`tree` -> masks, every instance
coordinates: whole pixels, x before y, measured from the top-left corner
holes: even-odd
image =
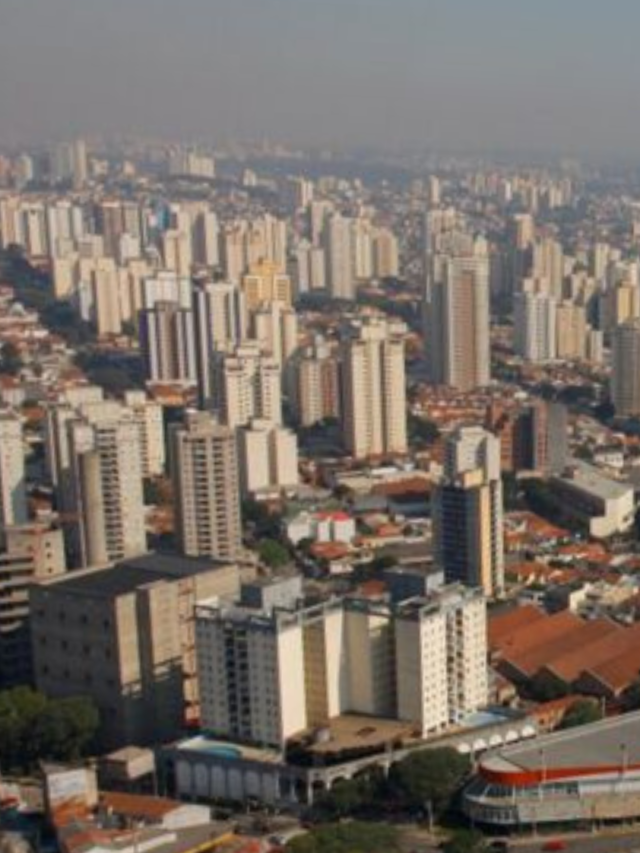
[[[562,729],[568,729],[599,721],[602,717],[600,705],[595,701],[587,699],[580,699],[570,706],[564,716],[559,728]]]
[[[73,697],[49,702],[37,719],[33,736],[42,754],[59,761],[68,761],[79,760],[93,740],[99,724],[99,716],[97,710],[91,701],[84,697]]]
[[[290,561],[290,556],[288,550],[280,543],[272,539],[264,539],[259,543],[258,550],[261,561],[270,568],[275,569],[287,565]]]
[[[384,824],[353,821],[346,823],[330,824],[318,827],[305,834],[292,839],[287,845],[287,850],[291,853],[391,853],[399,849],[399,833],[395,827]]]
[[[48,700],[46,696],[28,687],[20,687],[0,692],[0,766],[5,770],[29,770],[40,760],[54,760],[63,761],[76,760],[84,754],[94,739],[99,725],[99,718],[97,710],[89,698],[77,697],[58,700]]]
[[[487,844],[483,834],[476,830],[456,830],[442,846],[443,853],[481,853],[487,849]]]
[[[450,746],[413,753],[391,769],[389,779],[390,788],[412,809],[424,810],[429,802],[434,818],[442,816],[449,808],[454,797],[468,774],[470,767],[469,759]]]
[[[23,363],[18,348],[11,342],[7,342],[3,346],[0,352],[0,373],[4,373],[11,376],[16,376],[21,370]]]

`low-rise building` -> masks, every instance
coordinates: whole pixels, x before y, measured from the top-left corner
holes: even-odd
[[[599,539],[630,532],[635,519],[635,501],[633,488],[630,484],[610,479],[595,468],[583,462],[573,461],[564,475],[551,478],[550,483],[552,489],[562,499],[565,511],[584,527],[591,536]]]

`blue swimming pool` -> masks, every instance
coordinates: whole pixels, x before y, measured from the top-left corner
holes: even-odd
[[[203,744],[200,748],[202,752],[206,752],[211,755],[230,760],[236,760],[242,758],[242,751],[238,748],[228,745],[213,744],[209,745]]]

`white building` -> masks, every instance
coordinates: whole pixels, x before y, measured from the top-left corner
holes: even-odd
[[[5,527],[26,524],[28,515],[27,509],[24,450],[21,420],[18,415],[10,411],[1,411],[0,416],[0,540],[2,536],[2,531]]]
[[[299,483],[298,466],[298,450],[296,434],[290,430],[274,425],[268,421],[254,420],[248,426],[238,430],[240,483],[242,494],[258,496],[294,490]]]
[[[591,536],[599,539],[629,532],[633,526],[635,519],[635,505],[634,490],[631,484],[610,479],[602,474],[596,467],[572,459],[570,466],[563,476],[551,478],[552,489],[563,498],[563,505],[566,511],[586,527]]]
[[[357,458],[386,454],[403,454],[407,451],[404,343],[405,328],[403,323],[392,322],[377,316],[367,316],[349,326],[342,347],[343,409],[343,432],[347,449]]]
[[[556,356],[556,302],[553,297],[543,293],[524,293],[516,294],[514,301],[515,350],[525,360],[536,363],[553,360]]]

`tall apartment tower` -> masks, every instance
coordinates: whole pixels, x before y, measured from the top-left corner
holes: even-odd
[[[284,273],[282,267],[275,262],[263,260],[255,264],[251,265],[248,273],[242,277],[241,288],[246,300],[247,309],[251,311],[256,309],[264,302],[278,301],[289,307],[292,303],[292,287],[290,277]]]
[[[202,407],[209,408],[213,405],[214,395],[214,384],[213,366],[214,354],[217,349],[237,345],[247,337],[247,319],[246,302],[244,294],[237,285],[227,282],[200,281],[195,283],[193,294],[193,320],[195,332],[195,352],[200,403]]]
[[[351,220],[335,212],[325,223],[323,237],[327,263],[327,275],[329,292],[334,299],[353,300],[355,296],[355,284],[353,266],[353,260]]]
[[[157,302],[152,309],[146,309],[140,312],[140,340],[147,378],[153,382],[174,382],[190,384],[195,382],[197,376],[192,311],[181,307],[176,302]]]
[[[405,369],[404,352],[404,324],[390,322],[382,317],[368,316],[352,324],[342,345],[343,431],[345,444],[350,453],[357,458],[386,454],[403,454],[407,450]]]
[[[339,370],[338,358],[325,341],[320,338],[310,347],[301,352],[293,361],[290,377],[290,397],[298,423],[303,427],[310,426],[328,418],[340,418],[341,408]]]
[[[262,345],[264,351],[268,353],[284,368],[297,348],[298,342],[298,317],[295,309],[287,307],[278,302],[272,302],[262,306],[252,314],[252,337]]]
[[[613,337],[612,358],[612,399],[617,417],[625,417],[636,416],[640,414],[640,320],[634,319],[623,323],[615,329]]]
[[[254,418],[268,421],[278,426],[282,421],[282,382],[280,364],[273,358],[263,353],[259,343],[255,341],[248,341],[227,353],[221,352],[215,354],[215,409],[223,423],[233,429],[247,424]]]
[[[464,255],[437,255],[432,258],[432,267],[425,307],[425,329],[429,376],[433,384],[449,386],[463,392],[488,385],[490,380],[489,297],[490,264],[485,241],[476,240],[471,253]]]
[[[223,560],[236,560],[242,551],[239,479],[236,438],[233,429],[220,425],[210,413],[188,412],[184,424],[172,426],[171,435],[171,466],[176,495],[178,526],[182,550],[187,556],[208,557]]]
[[[459,429],[451,435],[446,444],[443,480],[435,490],[433,512],[435,554],[444,570],[446,582],[460,582],[468,586],[482,588],[488,597],[499,595],[504,587],[503,507],[501,473],[500,442],[496,437],[479,427],[467,427]]]
[[[143,554],[147,549],[142,478],[142,453],[139,425],[131,415],[120,415],[114,418],[104,418],[92,422],[88,419],[72,420],[67,424],[73,486],[72,506],[77,526],[78,537],[74,544],[78,561],[83,566],[94,566]]]
[[[514,301],[515,346],[517,353],[526,360],[535,363],[553,360],[556,356],[556,303],[555,298],[543,293],[525,293],[515,294]]]
[[[0,542],[3,542],[3,530],[9,526],[25,524],[28,518],[26,492],[24,452],[21,420],[16,413],[8,411],[0,411]]]

